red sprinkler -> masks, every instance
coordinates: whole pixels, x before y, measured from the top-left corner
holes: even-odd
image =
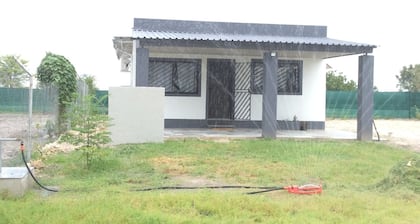
[[[306,185],[297,186],[299,185],[294,185],[282,187],[278,187],[266,188],[265,190],[250,192],[246,194],[255,194],[273,191],[282,190],[287,190],[289,193],[294,194],[302,195],[321,194],[322,192],[322,185],[312,184],[304,184]]]

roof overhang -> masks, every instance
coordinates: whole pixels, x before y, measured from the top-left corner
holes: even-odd
[[[280,56],[285,52],[289,55],[299,57],[308,56],[316,58],[328,58],[359,54],[365,54],[372,53],[375,45],[339,40],[327,37],[327,26],[321,26],[268,24],[242,23],[171,20],[153,19],[135,18],[133,30],[131,37],[114,37],[114,47],[119,58],[124,58],[131,57],[134,39],[137,46],[149,48],[151,53],[166,53],[166,51],[178,51],[175,53],[197,53],[208,54],[208,52],[220,53],[223,55],[240,55],[241,53],[246,57],[251,52],[253,57],[257,51],[260,57],[262,52],[273,51],[277,51]]]
[[[218,52],[227,51],[231,52],[236,49],[264,51],[278,51],[280,56],[282,52],[295,52],[296,55],[301,55],[308,54],[323,59],[350,55],[371,53],[376,46],[360,44],[354,44],[351,42],[344,42],[332,39],[324,38],[322,41],[317,38],[316,42],[309,39],[299,42],[288,42],[260,41],[262,42],[254,41],[220,40],[187,39],[169,39],[147,38],[119,37],[115,37],[113,41],[118,58],[123,58],[129,55],[131,57],[133,46],[133,40],[137,40],[140,47],[157,47],[161,49],[165,47],[169,48],[174,47],[181,51],[193,48],[197,48],[201,49],[205,48],[210,49],[217,49],[220,51]]]

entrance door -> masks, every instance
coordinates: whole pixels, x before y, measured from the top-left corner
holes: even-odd
[[[235,68],[233,60],[221,59],[209,59],[207,67],[207,77],[208,75],[207,84],[208,89],[207,94],[207,116],[208,120],[212,120],[219,121],[218,123],[223,125],[222,121],[233,120],[234,100],[234,82]],[[217,126],[217,122],[213,124]],[[227,123],[223,124],[227,126]]]

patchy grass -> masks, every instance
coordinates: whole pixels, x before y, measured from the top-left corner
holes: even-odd
[[[161,144],[124,145],[111,149],[107,149],[102,161],[93,163],[90,170],[84,169],[80,152],[59,154],[44,161],[47,167],[36,174],[45,185],[56,185],[60,187],[60,192],[47,197],[34,190],[22,198],[14,199],[5,197],[0,203],[0,223],[416,223],[420,196],[417,190],[420,183],[418,173],[411,170],[403,173],[395,170],[408,170],[404,165],[411,161],[419,161],[419,154],[394,148],[381,143],[365,143],[350,141],[286,140],[238,140],[227,142],[217,142],[188,139],[183,141],[174,140]],[[231,185],[280,186],[293,184],[322,183],[325,191],[320,195],[304,196],[293,195],[280,191],[256,195],[245,195],[246,190],[195,190],[139,192],[134,190],[151,187],[187,185],[194,185],[194,180],[201,184],[217,183]],[[416,163],[410,162],[414,168]]]
[[[398,163],[390,170],[389,175],[378,184],[377,187],[386,190],[398,188],[406,188],[411,190],[416,193],[420,194],[420,156],[417,155],[405,160]]]

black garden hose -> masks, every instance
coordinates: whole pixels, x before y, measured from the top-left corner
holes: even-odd
[[[245,194],[256,194],[274,191],[285,190],[293,194],[320,194],[322,191],[322,186],[314,184],[307,184],[299,186],[294,185],[281,187],[262,187],[248,186],[238,185],[208,186],[200,186],[196,187],[184,186],[169,186],[149,188],[138,189],[134,191],[146,191],[163,190],[167,190],[198,189],[236,189],[240,188],[247,189],[260,189],[252,192],[248,192]]]
[[[144,191],[165,190],[181,190],[202,189],[258,189],[260,190],[246,193],[247,194],[255,194],[273,191],[280,190],[284,190],[284,187],[257,187],[251,186],[233,185],[224,185],[222,186],[200,186],[196,187],[184,186],[168,186],[152,188],[150,188],[138,189],[134,191]]]
[[[33,179],[42,189],[53,192],[57,192],[59,191],[55,189],[51,189],[44,186],[36,179],[31,170],[27,164],[27,162],[25,158],[24,151],[24,145],[22,141],[21,143],[21,151],[22,159],[29,173]]]

